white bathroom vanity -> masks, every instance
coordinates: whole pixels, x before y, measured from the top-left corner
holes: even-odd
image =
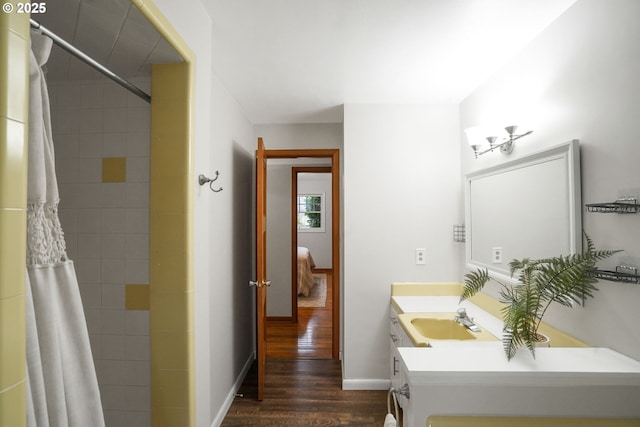
[[[534,358],[528,350],[522,348],[512,360],[507,360],[501,343],[502,322],[496,317],[471,302],[462,303],[471,317],[480,325],[498,338],[494,341],[454,340],[436,340],[422,346],[415,346],[414,340],[396,317],[403,313],[434,313],[455,312],[459,306],[456,294],[448,296],[410,295],[392,296],[390,313],[391,333],[391,353],[390,362],[392,385],[396,390],[406,385],[410,397],[398,395],[403,411],[403,427],[424,427],[428,417],[449,415],[591,418],[640,418],[640,362],[610,349],[583,346],[567,347],[556,346],[536,349]]]

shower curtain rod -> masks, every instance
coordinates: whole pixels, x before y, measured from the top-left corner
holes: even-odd
[[[66,51],[89,65],[104,75],[141,98],[150,103],[151,99],[150,95],[120,76],[116,74],[81,51],[33,19],[30,19],[31,28],[35,29],[52,39],[54,43]]]

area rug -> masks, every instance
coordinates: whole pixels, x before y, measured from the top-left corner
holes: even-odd
[[[298,307],[308,307],[312,308],[319,307],[325,307],[326,303],[327,291],[327,278],[326,274],[314,274],[314,280],[315,284],[311,290],[308,297],[302,295],[298,295]]]

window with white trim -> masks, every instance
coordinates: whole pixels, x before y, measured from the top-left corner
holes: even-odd
[[[325,193],[317,193],[315,194],[298,194],[297,199],[297,227],[299,232],[325,232]]]

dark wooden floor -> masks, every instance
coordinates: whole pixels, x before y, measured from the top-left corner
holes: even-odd
[[[341,387],[342,376],[340,360],[331,360],[331,308],[332,276],[327,274],[327,303],[325,308],[299,308],[299,324],[280,321],[268,322],[267,333],[267,362],[265,382],[265,397],[262,402],[257,400],[257,373],[255,363],[238,392],[243,396],[236,397],[221,426],[383,426],[386,410],[386,391],[344,391]]]
[[[248,375],[239,392],[244,397],[236,397],[222,424],[223,427],[240,426],[383,426],[386,410],[386,391],[346,391],[341,389],[341,369],[339,360],[267,358],[265,397],[262,402],[257,401],[255,365]]]

